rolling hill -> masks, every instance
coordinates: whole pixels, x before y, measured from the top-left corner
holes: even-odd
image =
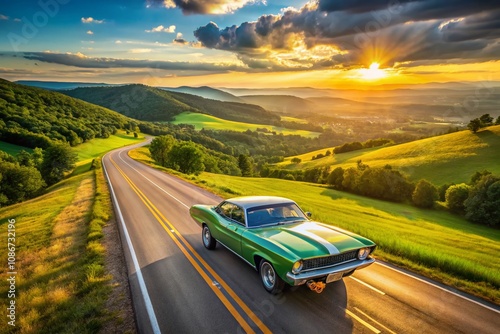
[[[150,121],[172,121],[175,116],[183,112],[191,112],[204,113],[229,120],[252,123],[260,122],[264,119],[271,123],[279,122],[280,118],[259,106],[235,102],[226,102],[208,99],[195,95],[177,92],[173,92],[143,85],[134,84],[116,87],[98,87],[80,88],[63,92],[70,96],[120,112],[125,115],[139,120]]]
[[[235,102],[246,103],[243,99],[232,94],[225,92],[221,90],[206,86],[198,87],[183,86],[175,88],[171,87],[157,87],[169,91],[183,93],[200,96],[205,98],[210,99],[228,102]]]
[[[52,141],[66,141],[73,146],[96,137],[106,138],[118,129],[124,129],[132,120],[114,111],[69,97],[63,94],[42,89],[21,85],[0,79],[0,140],[9,143],[31,148],[39,147],[44,148],[50,145]]]
[[[326,149],[316,151],[297,156],[303,161],[298,164],[291,163],[292,157],[287,157],[284,162],[275,165],[287,169],[302,169],[331,166],[331,168],[341,167],[346,168],[355,166],[360,159],[363,163],[373,167],[382,167],[388,164],[407,173],[412,180],[426,179],[436,185],[440,185],[448,183],[455,183],[468,182],[473,174],[477,171],[488,170],[496,174],[500,174],[500,157],[498,153],[500,148],[500,124],[483,129],[475,134],[467,130],[382,148],[372,148],[356,151],[331,155],[323,158],[312,160],[312,157],[320,153],[325,153]]]

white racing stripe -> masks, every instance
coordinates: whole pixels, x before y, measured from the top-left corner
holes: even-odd
[[[327,249],[330,254],[331,255],[335,255],[340,254],[340,251],[332,244],[325,239],[311,232],[306,230],[309,224],[302,224],[298,226],[290,229],[291,230],[299,234],[303,235],[312,239],[319,243],[324,247]]]

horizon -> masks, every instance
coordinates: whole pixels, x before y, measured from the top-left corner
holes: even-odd
[[[388,85],[408,85],[456,82],[478,84],[500,81],[500,30],[496,28],[495,19],[500,10],[488,1],[476,1],[473,9],[466,1],[425,0],[375,1],[370,2],[321,0],[313,1],[294,0],[290,1],[260,0],[218,1],[194,0],[188,2],[175,0],[149,0],[123,3],[117,0],[105,2],[72,2],[65,0],[7,2],[0,11],[0,26],[5,33],[0,40],[0,77],[10,81],[42,81],[129,84],[139,83],[156,87],[205,86],[230,89],[289,88],[311,87],[317,89],[371,89]]]

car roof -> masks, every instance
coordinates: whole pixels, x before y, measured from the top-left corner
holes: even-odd
[[[241,207],[246,210],[253,207],[285,203],[296,203],[292,200],[287,198],[274,196],[245,196],[241,197],[237,197],[225,200],[225,202],[229,202],[237,205]]]

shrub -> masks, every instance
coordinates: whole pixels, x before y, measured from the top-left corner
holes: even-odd
[[[414,191],[412,195],[412,200],[415,205],[422,208],[429,208],[433,207],[434,203],[438,198],[438,193],[437,189],[434,185],[429,182],[425,180],[420,180],[417,184]]]
[[[465,208],[464,203],[467,199],[469,195],[470,186],[464,183],[460,183],[462,184],[453,185],[449,187],[446,191],[445,198],[446,203],[450,211],[461,214],[465,213]]]

